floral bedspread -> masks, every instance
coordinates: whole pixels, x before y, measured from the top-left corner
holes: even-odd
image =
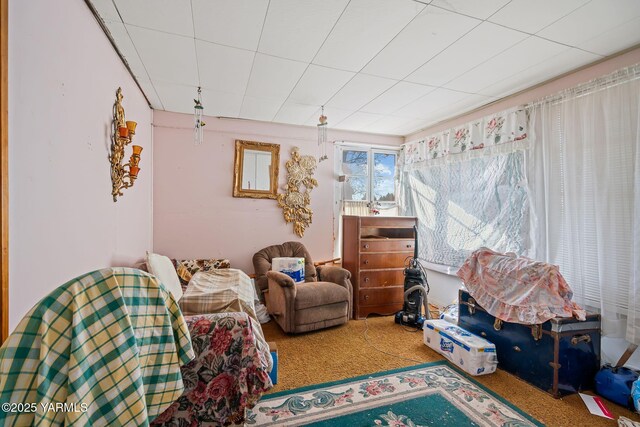
[[[456,274],[462,279],[470,294],[488,313],[504,321],[525,324],[539,324],[555,317],[575,317],[580,320],[585,320],[585,311],[572,301],[572,290],[560,273],[557,266],[532,260],[528,258],[505,255],[486,248],[480,248],[472,253]]]
[[[273,386],[269,376],[268,350],[256,337],[255,329],[260,327],[246,313],[232,312],[186,317],[196,358],[188,364],[182,367],[181,371],[185,388],[182,396],[152,422],[151,426],[176,426],[227,425],[231,423],[243,423],[245,408],[252,408],[263,394]]]

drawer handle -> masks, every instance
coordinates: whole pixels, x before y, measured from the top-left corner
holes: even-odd
[[[408,248],[412,248],[412,245],[411,244],[407,244],[406,247]]]
[[[503,321],[500,319],[496,318],[493,326],[494,330],[499,331],[502,329],[502,325]]]
[[[369,244],[365,244],[364,247],[365,249],[369,249],[370,245]]]
[[[517,352],[521,352],[522,351],[520,347],[519,346],[515,346],[514,345],[513,350]]]
[[[572,337],[571,342],[572,345],[576,345],[581,342],[590,343],[591,341],[591,336],[586,334],[582,335],[577,335]]]
[[[483,337],[486,337],[487,335],[487,333],[483,331],[479,334]]]
[[[364,280],[364,282],[368,283],[370,281],[369,277],[365,277]]]
[[[366,300],[370,299],[369,298],[369,295],[365,295],[364,298]]]
[[[364,263],[365,264],[369,264],[369,260],[365,260]]]

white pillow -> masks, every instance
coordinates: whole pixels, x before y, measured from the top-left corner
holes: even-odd
[[[167,257],[162,255],[147,252],[147,265],[149,272],[159,280],[174,297],[178,301],[182,297],[183,291],[176,271],[171,260]]]

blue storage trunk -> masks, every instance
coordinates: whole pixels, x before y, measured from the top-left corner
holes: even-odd
[[[558,398],[562,396],[593,388],[594,378],[600,367],[600,331],[601,327],[600,316],[596,314],[588,314],[586,321],[579,321],[573,318],[554,318],[540,325],[525,325],[500,321],[482,309],[466,291],[461,290],[459,294],[459,326],[483,337],[495,344],[498,360],[498,367],[513,374]]]

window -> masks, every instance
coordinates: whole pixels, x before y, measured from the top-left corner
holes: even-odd
[[[437,270],[449,272],[451,267],[460,267],[472,251],[484,246],[502,252],[513,252],[523,255],[528,253],[529,206],[527,190],[525,185],[524,154],[522,150],[511,153],[483,156],[460,161],[437,161],[420,168],[406,170],[401,177],[401,189],[405,207],[404,214],[418,217],[420,258],[435,265],[430,266]]]
[[[361,145],[337,145],[335,147],[335,173],[341,178],[336,181],[334,189],[334,234],[339,237],[334,240],[334,253],[336,257],[340,257],[341,227],[341,214],[365,216],[377,214],[384,216],[392,216],[398,214],[396,202],[397,180],[396,174],[399,149],[389,148],[378,148]]]
[[[343,201],[377,202],[381,204],[394,204],[396,199],[396,187],[395,182],[397,151],[360,148],[342,147],[341,164],[341,174],[345,177],[343,189]]]

